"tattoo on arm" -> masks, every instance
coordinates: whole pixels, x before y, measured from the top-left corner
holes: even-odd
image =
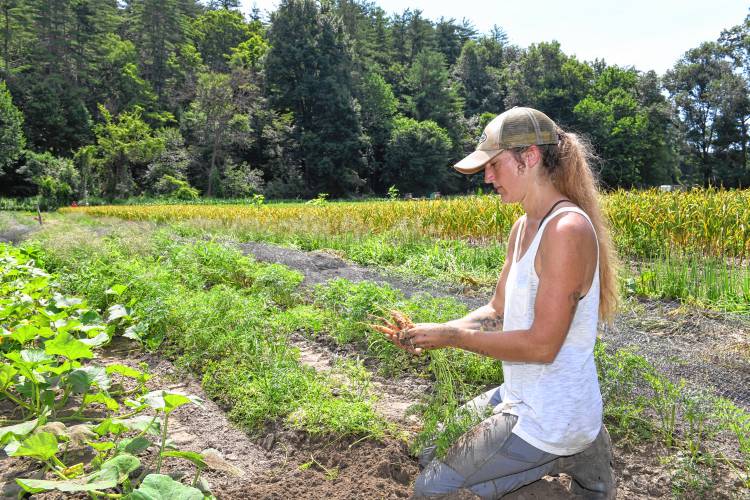
[[[467,319],[464,327],[471,330],[476,330],[485,332],[488,331],[498,331],[502,330],[503,320],[503,316],[495,313]]]
[[[494,317],[489,317],[478,320],[479,331],[498,331],[502,329],[503,321],[503,317],[495,315]]]

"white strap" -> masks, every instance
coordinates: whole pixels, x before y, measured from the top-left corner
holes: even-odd
[[[525,228],[527,218],[525,214],[521,219],[521,223],[519,225],[515,243],[514,251],[513,256],[513,262],[517,262],[519,259],[518,251],[519,249],[519,245],[522,233]]]

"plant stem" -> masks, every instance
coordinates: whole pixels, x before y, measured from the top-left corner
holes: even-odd
[[[81,406],[79,408],[74,414],[73,416],[76,416],[81,414],[87,405],[85,401],[85,399],[88,394],[88,387],[84,392],[82,396],[81,402]]]
[[[165,411],[164,424],[163,422],[161,441],[156,470],[156,474],[160,473],[160,469],[162,464],[163,456],[163,451],[165,447],[167,432],[168,421],[169,413]]]
[[[9,399],[20,406],[32,412],[39,413],[37,412],[36,412],[35,408],[28,404],[27,404],[16,398],[6,390],[4,390],[3,393]]]
[[[203,469],[202,469],[198,467],[197,470],[196,474],[193,481],[192,480],[192,485],[194,488],[197,484],[201,475]]]
[[[144,429],[135,436],[135,438],[141,437],[145,435],[152,426],[153,424],[156,420],[158,416],[158,414],[154,416],[154,417]]]
[[[64,480],[67,480],[68,478],[58,470],[56,466],[51,463],[47,460],[43,461],[52,471],[54,473]],[[56,457],[52,457],[55,458],[56,460]]]

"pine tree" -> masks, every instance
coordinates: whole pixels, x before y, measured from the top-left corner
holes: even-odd
[[[313,0],[284,0],[274,14],[269,32],[270,49],[266,61],[266,71],[269,91],[273,105],[281,112],[291,111],[299,130],[305,185],[309,195],[325,192],[335,196],[343,196],[363,186],[364,163],[362,150],[364,146],[359,120],[354,108],[351,77],[352,59],[351,51],[342,25],[326,6],[321,10]]]
[[[25,145],[25,139],[22,128],[23,122],[23,115],[14,105],[10,94],[5,83],[0,80],[0,177],[4,173],[5,169],[11,165],[20,155]]]

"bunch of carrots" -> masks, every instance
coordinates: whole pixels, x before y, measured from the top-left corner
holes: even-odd
[[[414,346],[410,338],[406,337],[406,331],[415,326],[411,319],[403,312],[396,310],[389,310],[390,317],[392,318],[388,319],[376,316],[371,316],[372,319],[378,320],[383,322],[383,324],[368,324],[367,326],[376,331],[387,335],[392,342],[398,346],[407,350],[415,354],[421,354],[423,349]]]

